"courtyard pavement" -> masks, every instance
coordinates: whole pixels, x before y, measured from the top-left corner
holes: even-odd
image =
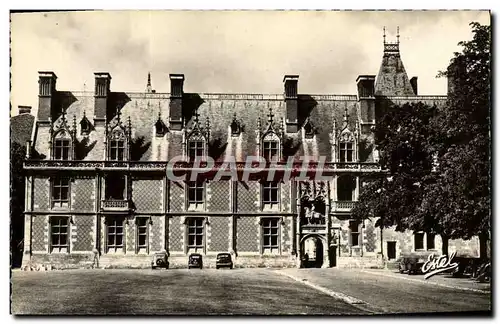
[[[12,284],[11,312],[16,315],[118,315],[321,315],[364,315],[390,313],[452,312],[491,311],[491,297],[488,291],[474,288],[467,290],[447,284],[437,285],[431,282],[434,277],[424,281],[415,276],[401,275],[385,270],[339,269],[216,269],[140,270],[94,269],[39,272],[12,271]]]

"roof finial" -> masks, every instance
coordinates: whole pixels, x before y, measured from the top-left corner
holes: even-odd
[[[151,75],[149,71],[148,73],[147,86],[146,91],[147,93],[151,93],[152,91],[151,79]]]
[[[121,113],[119,105],[117,105],[116,108],[116,113],[118,121],[119,123],[121,118]]]
[[[342,127],[343,129],[347,127],[348,123],[348,110],[346,106],[344,112],[344,116],[343,120],[344,119],[343,123],[343,127]]]
[[[397,43],[399,44],[400,35],[399,32],[399,26],[397,26]]]
[[[269,109],[268,120],[269,124],[273,123],[273,118],[274,116],[272,112],[272,107],[269,107]]]
[[[74,113],[73,118],[73,130],[74,134],[76,134],[77,126],[76,120],[76,116]]]
[[[386,42],[386,28],[384,25],[383,30],[383,41],[385,45]]]
[[[158,113],[158,119],[161,119],[161,105],[159,101],[158,104],[159,108]]]
[[[199,121],[199,116],[198,109],[196,109],[194,113],[194,121],[197,125]]]

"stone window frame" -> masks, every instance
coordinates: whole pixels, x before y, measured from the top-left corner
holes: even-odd
[[[60,177],[54,177],[50,178],[50,186],[49,203],[50,209],[55,210],[71,210],[71,186],[72,178],[65,176]],[[60,184],[56,187],[62,188],[67,187],[67,199],[58,198],[57,200],[54,196],[57,182],[62,182],[63,180],[67,181],[67,186],[65,185]],[[63,205],[63,201],[67,201],[67,205]],[[62,190],[60,194],[62,197]],[[55,204],[59,203],[59,205]]]
[[[205,138],[202,136],[193,135],[188,139],[186,149],[186,157],[189,162],[193,162],[197,159],[201,159],[206,158],[207,154],[207,147]],[[201,151],[202,149],[201,155],[198,154],[200,149]],[[193,149],[195,154],[191,154]],[[191,146],[194,145],[194,147]]]
[[[197,253],[206,254],[207,232],[208,219],[204,216],[187,216],[184,220],[185,229],[184,234],[184,253],[186,254]],[[190,245],[189,238],[190,238],[190,234],[194,234],[195,240],[194,245]],[[201,244],[196,244],[196,237],[201,235]],[[190,233],[190,228],[194,228],[195,233]],[[196,233],[196,229],[198,229],[201,228],[201,233]],[[197,222],[201,222],[201,225],[195,223]],[[194,220],[195,224],[191,225]]]
[[[126,253],[126,240],[127,236],[126,231],[126,226],[128,222],[126,216],[113,215],[105,216],[105,238],[104,242],[105,248],[105,254],[115,254]],[[122,239],[121,244],[121,249],[116,243],[116,237],[115,240],[115,245],[114,243],[110,249],[109,238],[109,234],[116,234],[116,229],[120,226],[122,229],[121,235]],[[118,220],[121,220],[121,226],[113,225],[115,226],[110,226],[110,222]],[[110,227],[115,227],[115,233],[109,233]],[[109,250],[113,247],[114,251]]]
[[[143,254],[141,253],[149,254],[150,252],[150,241],[149,243],[151,227],[150,226],[152,225],[152,221],[150,216],[137,216],[135,219],[135,234],[136,238],[135,243],[136,254]],[[140,246],[139,242],[140,234],[141,236],[140,230],[141,228],[145,228],[145,244]],[[143,224],[141,223],[144,222]]]
[[[66,136],[60,137],[58,137],[58,134],[62,134],[66,132],[62,131],[59,131],[54,137],[52,147],[52,158],[53,160],[62,161],[67,161],[72,160],[73,156],[72,151],[72,142],[71,138],[67,138]],[[66,158],[65,158],[64,154],[66,150]]]
[[[362,246],[362,221],[361,221],[357,219],[349,219],[348,222],[349,234],[348,238],[349,242],[349,246],[352,248],[358,248]],[[357,237],[357,243],[355,246],[353,243],[353,234],[358,236]],[[355,227],[350,224],[356,224],[357,222],[357,231],[353,231],[353,227]]]
[[[425,233],[426,232],[420,231],[415,231],[413,234],[413,250],[416,251],[425,251],[426,249],[425,244],[426,246]],[[421,241],[421,248],[417,248],[417,235],[419,238],[419,243]],[[421,236],[421,239],[420,238]],[[419,245],[420,247],[420,244]]]
[[[260,184],[260,200],[261,210],[264,211],[280,211],[281,209],[281,182],[277,181],[261,181]],[[276,202],[269,201],[265,201],[264,199],[265,195],[265,190],[266,190],[270,189],[276,189],[277,193],[276,191],[277,198]],[[275,184],[276,188],[269,186],[266,187],[266,185],[270,185]]]
[[[128,161],[129,159],[130,146],[131,136],[131,125],[128,131],[120,122],[112,128],[107,134],[106,149],[106,157],[107,161],[115,161],[113,162]],[[114,148],[123,150],[122,159],[117,158],[119,157],[118,151],[115,157],[113,159],[113,152]],[[122,143],[122,147],[113,145],[113,142],[119,144],[117,143]]]
[[[202,180],[198,180],[194,181],[185,181],[185,211],[205,211],[206,207],[207,197],[206,198],[207,192],[207,181]],[[201,200],[190,200],[190,191],[194,189],[196,198],[198,198],[197,190],[201,189],[202,191],[201,196]]]
[[[278,135],[272,131],[267,132],[262,138],[262,143],[261,156],[268,162],[275,160],[279,161],[281,158],[281,141]],[[269,158],[269,155],[267,151],[274,151],[275,149],[276,153],[271,157],[271,161]],[[275,143],[277,147],[266,147],[266,145],[270,145],[272,144]]]
[[[263,216],[259,218],[260,234],[260,255],[282,255],[282,233],[284,221],[283,217],[279,216]],[[276,244],[273,244],[271,239],[270,245],[265,244],[265,236],[276,237]],[[265,233],[265,229],[271,230],[271,232],[274,227],[277,230],[275,234],[272,233],[268,234]],[[273,226],[274,221],[276,227]],[[269,227],[266,226],[268,222]]]
[[[435,240],[436,238],[436,234],[434,233],[430,233],[422,231],[414,231],[413,236],[413,251],[417,252],[418,251],[437,251],[436,246]],[[422,243],[421,244],[422,248],[417,249],[416,238],[417,240],[417,235],[421,236]],[[429,237],[433,237],[432,242],[432,246],[433,247],[429,248]]]
[[[71,216],[64,216],[58,215],[56,216],[50,216],[48,222],[49,220],[49,242],[48,246],[50,254],[68,254],[70,253],[71,221]],[[56,235],[59,237],[59,243],[62,236],[61,229],[63,226],[66,228],[65,239],[67,244],[58,244],[54,245],[53,240],[53,236]],[[55,220],[59,221],[63,220],[67,223],[64,225],[58,224],[54,224]],[[59,227],[59,233],[54,233],[54,227]],[[59,248],[56,252],[55,248]],[[64,248],[66,250],[61,250]]]

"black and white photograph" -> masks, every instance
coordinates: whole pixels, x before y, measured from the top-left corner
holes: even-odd
[[[492,316],[492,134],[492,13],[488,10],[353,10],[70,10],[66,11],[10,11],[10,172],[10,314],[16,317],[58,315],[221,316],[352,316],[361,317],[426,315],[433,316]]]

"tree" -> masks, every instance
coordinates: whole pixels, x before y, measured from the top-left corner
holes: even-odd
[[[420,210],[426,187],[432,179],[430,175],[433,170],[433,159],[435,152],[433,140],[436,137],[434,123],[437,113],[437,108],[428,106],[421,103],[414,103],[401,106],[393,105],[388,107],[375,127],[375,140],[380,151],[380,164],[385,173],[382,177],[374,178],[366,182],[360,193],[359,200],[352,212],[354,218],[378,217],[376,226],[385,227],[395,226],[397,231],[412,230],[425,230],[429,232],[436,232],[436,220]]]
[[[491,130],[491,114],[490,95],[491,80],[490,69],[491,27],[482,25],[478,23],[471,23],[473,35],[472,40],[458,43],[464,48],[461,53],[455,53],[446,72],[441,72],[440,75],[448,77],[449,83],[448,103],[441,113],[441,127],[446,130],[442,135],[438,158],[439,165],[435,181],[424,198],[424,203],[429,206],[437,201],[444,209],[437,213],[440,226],[446,228],[450,239],[459,238],[468,239],[475,235],[479,236],[481,244],[481,257],[485,256],[487,242],[491,225],[490,219],[491,209],[491,142],[490,138]]]
[[[22,246],[24,234],[24,216],[23,218],[25,192],[23,172],[23,164],[25,156],[25,149],[17,143],[12,143],[10,148],[11,152],[10,163],[10,231],[11,253],[11,266],[20,266],[22,258]]]
[[[491,155],[490,144],[490,55],[491,27],[472,22],[473,40],[458,43],[463,47],[462,53],[455,53],[446,72],[439,75],[448,77],[449,89],[447,105],[439,109],[419,104],[389,107],[375,129],[375,138],[381,153],[381,168],[387,172],[383,177],[371,181],[362,189],[357,206],[353,210],[353,218],[380,217],[376,225],[383,227],[396,226],[396,231],[419,230],[440,234],[443,239],[443,253],[447,253],[447,239],[468,239],[478,234],[481,243],[480,254],[484,256],[490,228],[490,192],[491,179],[490,175]]]

